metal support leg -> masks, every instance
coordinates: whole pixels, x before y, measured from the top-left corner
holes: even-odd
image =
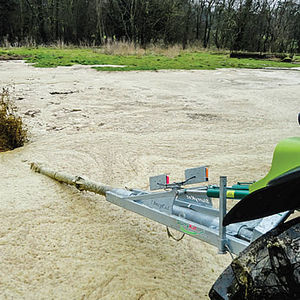
[[[226,227],[223,227],[222,223],[224,218],[226,214],[226,195],[227,189],[226,191],[227,181],[227,177],[223,176],[221,176],[220,179],[220,187],[219,206],[219,242],[220,240],[219,249],[219,254],[225,254],[226,252],[225,246],[226,242]]]

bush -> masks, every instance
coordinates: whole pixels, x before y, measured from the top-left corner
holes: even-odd
[[[27,130],[22,120],[22,118],[16,115],[16,109],[10,97],[8,89],[3,88],[0,94],[0,152],[14,149],[23,146],[27,139]]]

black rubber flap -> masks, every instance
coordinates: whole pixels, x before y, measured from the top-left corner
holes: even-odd
[[[233,223],[242,222],[264,217],[289,210],[294,210],[300,208],[300,168],[296,168],[270,181],[266,187],[255,191],[244,198],[239,202],[228,212],[223,221],[223,227]]]

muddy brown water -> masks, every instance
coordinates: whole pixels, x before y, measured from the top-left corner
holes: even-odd
[[[91,179],[115,186],[148,189],[148,176],[169,172],[171,181],[183,179],[184,169],[201,165],[210,165],[210,184],[218,183],[220,174],[228,176],[229,183],[259,179],[268,171],[274,147],[281,138],[300,135],[296,119],[300,102],[300,70],[247,70],[226,69],[211,71],[110,72],[100,72],[80,66],[39,69],[19,61],[0,61],[0,85],[10,88],[19,110],[29,128],[30,141],[25,147],[0,154],[0,298],[5,299],[205,299],[212,284],[231,260],[229,255],[219,255],[214,247],[189,237],[178,243],[167,238],[165,227],[106,202],[103,197],[89,193],[82,193],[29,170],[29,164],[33,161],[76,175],[85,175]]]

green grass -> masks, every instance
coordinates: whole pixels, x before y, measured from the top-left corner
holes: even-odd
[[[11,57],[15,56],[24,58],[26,62],[31,63],[36,67],[47,68],[61,66],[70,66],[75,64],[88,65],[123,65],[126,67],[93,67],[97,70],[102,71],[123,71],[146,70],[188,70],[226,68],[248,68],[252,69],[270,67],[283,68],[299,66],[294,64],[268,60],[245,59],[229,58],[229,54],[202,52],[187,52],[183,51],[178,55],[172,58],[164,55],[147,54],[145,55],[108,55],[101,53],[98,49],[80,48],[67,48],[63,49],[55,48],[42,48],[10,48],[8,49],[0,48],[0,57]],[[300,57],[296,56],[297,61],[300,62]]]

